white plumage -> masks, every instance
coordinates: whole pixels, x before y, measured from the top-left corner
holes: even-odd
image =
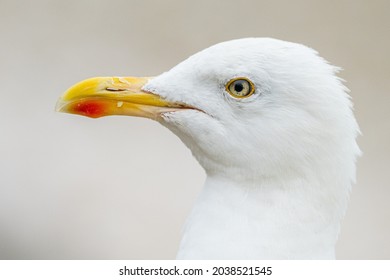
[[[200,110],[185,110],[165,113],[160,121],[177,135],[188,146],[207,174],[205,185],[184,227],[183,236],[177,258],[182,259],[335,259],[335,246],[340,228],[340,222],[346,209],[351,184],[355,179],[355,161],[360,152],[355,140],[360,131],[352,112],[352,107],[346,88],[336,75],[338,68],[330,65],[313,50],[302,45],[268,38],[251,38],[220,43],[194,55],[167,72],[153,79],[143,89],[157,94],[167,100],[187,104]],[[248,77],[256,87],[256,93],[245,99],[234,98],[226,92],[224,85],[234,77]]]

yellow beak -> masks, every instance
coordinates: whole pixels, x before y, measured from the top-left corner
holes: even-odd
[[[143,91],[142,88],[151,78],[121,77],[95,77],[79,82],[66,91],[58,101],[56,107],[56,111],[82,115],[87,117],[96,118],[111,115],[124,115],[145,117],[153,119],[157,119],[162,113],[180,110],[189,108],[181,104],[168,102],[162,99],[157,95]]]

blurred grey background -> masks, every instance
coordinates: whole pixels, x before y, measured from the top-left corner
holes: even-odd
[[[92,119],[53,112],[57,99],[67,88],[80,80],[94,76],[153,76],[169,69],[192,54],[218,42],[245,37],[271,37],[302,43],[318,50],[323,57],[344,69],[341,76],[351,90],[357,118],[364,135],[358,139],[364,155],[358,162],[358,183],[354,187],[337,248],[337,257],[341,259],[390,259],[390,169],[389,90],[390,58],[390,1],[311,1],[227,1],[193,0],[189,1],[113,0],[10,1],[0,0],[0,105],[0,259],[174,259],[180,236],[181,228],[206,175],[179,139],[159,124],[146,119],[123,117]]]

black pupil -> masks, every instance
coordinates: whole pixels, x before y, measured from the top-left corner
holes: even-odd
[[[243,84],[240,82],[238,82],[234,84],[234,90],[237,92],[241,92],[244,88]]]

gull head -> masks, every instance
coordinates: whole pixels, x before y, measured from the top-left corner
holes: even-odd
[[[159,121],[175,133],[190,149],[208,174],[220,174],[231,179],[250,180],[263,177],[295,176],[325,176],[333,170],[343,170],[346,178],[353,181],[355,170],[355,159],[360,152],[355,140],[359,130],[352,111],[352,105],[346,88],[336,74],[339,70],[320,57],[316,51],[303,45],[269,38],[247,38],[220,43],[197,53],[168,71],[156,77],[135,78],[131,77],[101,77],[88,79],[73,86],[58,101],[56,110],[95,118],[110,115],[126,115],[146,117]]]

